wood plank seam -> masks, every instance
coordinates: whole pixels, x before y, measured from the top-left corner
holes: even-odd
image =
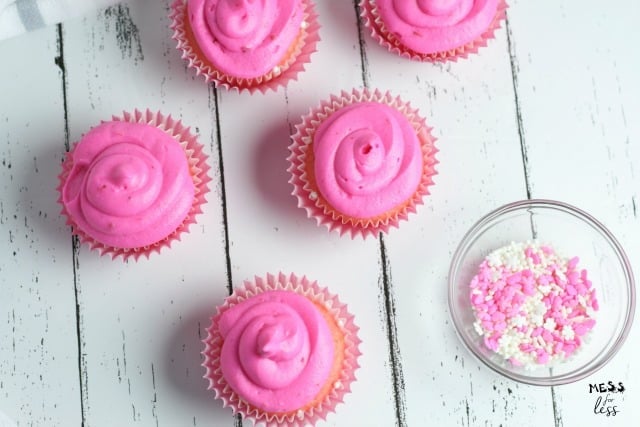
[[[406,401],[403,371],[395,318],[395,299],[391,282],[390,267],[387,256],[384,238],[381,232],[379,236],[379,243],[381,270],[381,278],[379,298],[383,300],[382,307],[384,321],[389,349],[389,362],[391,366],[391,375],[396,423],[397,427],[403,427],[407,425],[406,416]],[[361,75],[363,86],[369,90],[370,80],[364,35],[364,26],[360,15],[359,0],[353,0],[356,18],[361,65]]]
[[[75,307],[76,331],[78,358],[78,376],[80,395],[80,404],[81,426],[84,427],[86,423],[87,385],[86,377],[87,375],[87,368],[83,353],[84,343],[82,331],[82,318],[79,297],[78,277],[77,273],[78,267],[79,241],[76,236],[72,236],[71,240],[72,256],[72,264]],[[60,70],[62,88],[64,131],[64,143],[65,151],[70,151],[70,140],[68,114],[68,100],[67,95],[68,81],[65,64],[63,28],[62,24],[56,24],[57,56],[53,59]]]

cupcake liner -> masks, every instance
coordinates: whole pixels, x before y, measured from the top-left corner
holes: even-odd
[[[359,235],[365,238],[376,235],[381,232],[387,233],[391,227],[398,227],[399,222],[407,219],[410,213],[415,213],[418,205],[423,204],[423,197],[429,194],[429,186],[433,184],[432,178],[436,173],[435,166],[438,162],[434,155],[438,152],[434,144],[436,140],[431,133],[432,128],[428,127],[417,111],[398,97],[392,97],[388,92],[372,91],[365,89],[361,92],[353,88],[351,93],[343,91],[339,96],[331,95],[330,99],[323,101],[319,107],[311,110],[296,127],[289,149],[290,153],[288,160],[290,165],[288,171],[291,175],[290,182],[294,188],[292,193],[298,200],[298,206],[306,210],[308,217],[316,219],[318,225],[324,225],[331,231],[337,230],[341,236],[347,233],[353,238]],[[360,102],[376,102],[388,105],[400,111],[410,122],[419,138],[423,155],[423,173],[419,184],[412,197],[391,211],[376,217],[363,219],[349,217],[332,208],[317,189],[313,170],[312,143],[317,127],[334,112],[348,105]]]
[[[508,6],[505,0],[500,0],[494,18],[488,28],[476,39],[466,44],[447,51],[426,54],[414,51],[405,46],[391,33],[386,28],[380,17],[375,4],[375,0],[360,0],[360,14],[364,21],[365,26],[369,29],[373,38],[381,45],[386,48],[391,52],[406,58],[417,61],[430,62],[437,62],[456,61],[460,58],[466,58],[471,54],[476,54],[480,48],[487,45],[488,40],[493,39],[496,30],[500,28],[500,22],[506,18],[506,10]]]
[[[195,136],[191,132],[189,127],[185,127],[180,120],[176,120],[170,116],[165,116],[159,112],[142,111],[136,110],[132,113],[124,112],[122,117],[113,116],[111,120],[146,124],[157,127],[172,136],[184,149],[188,162],[195,189],[193,204],[189,212],[179,227],[163,239],[151,245],[134,248],[121,248],[104,244],[96,240],[78,227],[64,205],[62,193],[63,187],[73,166],[73,148],[67,153],[62,166],[62,171],[58,177],[59,183],[57,189],[59,195],[58,202],[62,207],[61,213],[66,217],[66,224],[72,227],[72,233],[78,237],[81,243],[87,243],[91,249],[99,251],[101,255],[110,255],[113,260],[120,255],[125,261],[132,257],[136,261],[142,256],[149,257],[152,252],[160,253],[161,249],[165,247],[170,247],[173,241],[180,240],[183,233],[187,232],[191,224],[195,223],[195,216],[202,213],[202,206],[206,201],[205,196],[209,190],[208,184],[211,180],[207,173],[210,168],[206,161],[208,157],[203,151],[203,145],[199,144]]]
[[[268,74],[257,78],[239,78],[228,75],[214,68],[206,58],[199,47],[192,34],[187,15],[187,0],[173,0],[169,17],[171,21],[170,27],[174,32],[172,37],[177,43],[177,49],[182,52],[182,58],[188,62],[188,67],[195,69],[196,75],[203,76],[206,82],[214,82],[216,87],[222,87],[228,90],[235,89],[240,92],[245,91],[252,93],[258,91],[265,93],[269,90],[276,91],[280,86],[284,87],[292,80],[297,80],[297,75],[305,70],[305,64],[310,63],[310,57],[316,50],[317,43],[320,39],[318,17],[313,4],[310,0],[302,0],[305,8],[303,22],[300,33],[294,44],[289,51],[287,59]]]
[[[278,273],[277,275],[269,274],[265,277],[255,277],[253,282],[245,281],[243,287],[235,290],[231,296],[227,297],[222,305],[217,308],[217,314],[212,317],[207,336],[203,341],[205,347],[203,352],[204,360],[202,366],[207,370],[204,376],[209,382],[208,389],[215,391],[215,396],[223,401],[223,406],[232,408],[234,414],[238,413],[255,424],[262,423],[268,427],[276,427],[280,426],[299,427],[313,425],[320,419],[324,420],[329,413],[334,412],[337,404],[342,403],[345,395],[350,392],[351,383],[356,379],[354,373],[359,367],[357,360],[361,353],[359,349],[360,340],[357,335],[359,328],[355,325],[353,316],[348,311],[346,305],[340,302],[336,296],[329,293],[327,289],[319,286],[316,281],[310,281],[305,276],[299,277],[293,274]],[[304,410],[293,411],[285,414],[268,413],[249,404],[231,389],[222,374],[220,363],[220,357],[223,341],[218,331],[219,319],[227,310],[245,300],[262,293],[276,290],[291,291],[304,296],[316,304],[322,306],[334,319],[344,335],[344,357],[340,374],[327,395],[319,403]]]

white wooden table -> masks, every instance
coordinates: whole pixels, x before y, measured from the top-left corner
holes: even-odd
[[[640,423],[640,327],[633,328],[629,340],[610,364],[582,382],[554,388],[526,386],[498,376],[471,357],[455,335],[446,304],[446,280],[450,257],[463,234],[480,216],[502,204],[527,197],[559,199],[587,210],[606,224],[623,244],[634,266],[640,273],[640,77],[640,6],[633,0],[602,2],[579,0],[511,0],[506,23],[489,46],[470,59],[444,65],[411,62],[387,53],[362,29],[352,0],[317,0],[322,40],[306,72],[285,90],[252,96],[213,89],[184,66],[168,28],[168,0],[133,0],[86,17],[0,42],[0,411],[20,426],[234,426],[237,422],[206,389],[200,355],[202,334],[213,311],[233,286],[252,276],[281,271],[307,275],[336,292],[349,306],[361,328],[361,368],[352,392],[322,426],[631,426]],[[74,243],[56,202],[56,179],[65,150],[95,123],[126,110],[147,108],[173,114],[195,129],[210,156],[213,182],[209,200],[191,233],[169,251],[138,262],[113,261]],[[301,115],[334,92],[364,86],[392,91],[420,109],[438,139],[440,168],[431,195],[417,213],[383,239],[353,240],[319,228],[296,206],[285,169],[289,133]],[[615,417],[593,414],[597,395],[589,392],[589,383],[623,381],[627,391],[614,395],[619,414]]]

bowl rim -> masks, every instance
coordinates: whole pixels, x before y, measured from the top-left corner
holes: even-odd
[[[550,199],[524,199],[505,204],[484,215],[478,220],[465,232],[452,257],[447,279],[448,289],[448,301],[449,315],[453,323],[456,334],[470,353],[483,364],[493,371],[503,376],[522,383],[538,386],[554,386],[566,384],[581,380],[595,373],[609,362],[617,353],[625,342],[633,323],[636,301],[635,280],[631,265],[627,256],[620,243],[604,224],[585,211],[567,203]],[[454,279],[458,270],[463,256],[478,237],[477,233],[485,226],[500,216],[528,208],[549,208],[574,215],[600,232],[611,245],[622,266],[626,281],[628,298],[623,327],[616,338],[611,348],[596,365],[587,370],[554,376],[537,378],[519,374],[495,366],[484,358],[474,347],[461,331],[461,326],[454,315],[455,286]]]

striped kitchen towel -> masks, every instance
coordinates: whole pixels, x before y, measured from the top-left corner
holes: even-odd
[[[122,0],[0,0],[0,40],[15,36],[19,34],[49,25],[61,22],[72,17],[79,16],[93,9],[110,5],[118,2]]]

